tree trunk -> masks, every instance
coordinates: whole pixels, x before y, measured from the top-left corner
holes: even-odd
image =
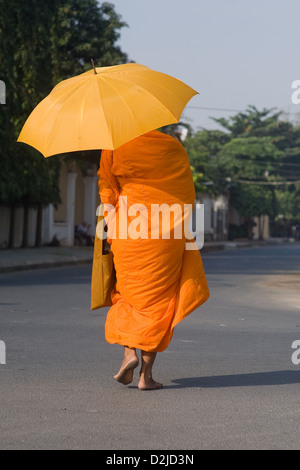
[[[28,248],[28,239],[29,213],[29,206],[26,204],[24,207],[24,212],[23,229],[22,248]]]
[[[14,248],[14,242],[15,224],[15,205],[11,205],[10,210],[10,224],[9,231],[8,248],[10,249]]]
[[[39,204],[37,208],[37,215],[36,228],[35,247],[41,247],[42,245],[42,222],[43,208],[42,204]]]

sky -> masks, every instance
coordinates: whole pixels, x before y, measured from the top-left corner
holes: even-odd
[[[300,78],[300,0],[109,0],[129,27],[123,29],[118,43],[130,59],[159,71],[169,74],[185,82],[200,93],[189,102],[182,117],[196,130],[203,127],[208,129],[219,128],[209,117],[228,117],[246,109],[248,105],[255,105],[258,109],[275,107],[284,111],[290,120],[295,120],[300,112],[300,105],[292,104],[292,83]]]

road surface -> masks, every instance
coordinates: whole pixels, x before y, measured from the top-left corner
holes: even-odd
[[[105,310],[91,312],[89,308],[91,266],[45,269],[0,275],[0,339],[6,343],[6,365],[0,365],[0,449],[128,449],[132,450],[153,449],[161,450],[214,449],[298,449],[300,445],[300,366],[292,363],[292,343],[300,338],[300,245],[293,245],[229,250],[203,255],[212,299],[177,326],[170,348],[158,356],[154,378],[164,383],[164,390],[143,393],[137,389],[137,375],[131,386],[125,387],[115,382],[112,377],[118,370],[122,356],[122,347],[106,344],[104,337]]]

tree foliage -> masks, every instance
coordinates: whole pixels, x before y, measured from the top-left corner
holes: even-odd
[[[16,141],[22,126],[33,109],[51,90],[59,81],[81,73],[91,66],[90,59],[94,58],[98,65],[114,65],[127,61],[127,57],[116,44],[121,29],[125,26],[111,4],[105,2],[99,5],[96,0],[44,0],[42,3],[38,0],[23,1],[19,0],[0,0],[0,78],[5,81],[7,90],[7,104],[0,107],[0,134],[1,138],[0,159],[1,168],[0,179],[0,203],[25,203],[30,205],[54,203],[59,201],[58,176],[60,162],[58,158],[45,159],[36,151]]]
[[[288,122],[281,120],[281,112],[273,109],[265,109],[261,111],[251,105],[245,112],[236,114],[228,119],[224,118],[214,119],[223,129],[214,131],[201,130],[191,135],[186,144],[194,174],[194,180],[200,182],[197,188],[200,192],[209,190],[214,195],[230,192],[230,202],[243,217],[250,219],[262,215],[268,215],[274,219],[280,214],[285,217],[300,220],[299,204],[300,200],[300,128]]]
[[[222,193],[223,185],[219,177],[219,172],[216,157],[223,146],[230,141],[230,136],[224,132],[216,130],[216,131],[202,130],[190,136],[185,143],[186,150],[189,156],[193,172],[195,187],[197,192],[207,192],[213,194],[218,194]]]

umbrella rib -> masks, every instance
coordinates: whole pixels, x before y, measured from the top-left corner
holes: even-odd
[[[56,124],[59,117],[59,111],[56,116],[52,126],[52,130],[48,137],[47,142],[47,147],[49,148],[52,144],[55,137],[55,134],[54,129]],[[80,83],[72,92],[69,92],[69,95],[62,104],[60,108],[60,110],[64,107],[70,98],[73,98],[74,94],[74,93],[79,92],[77,91],[87,83],[85,81],[84,83]],[[58,101],[57,99],[53,104],[56,103],[61,100],[61,95]],[[51,95],[52,94],[48,95],[51,96]],[[66,95],[68,94],[67,92]]]
[[[144,92],[148,94],[152,97],[156,99],[159,104],[164,107],[169,114],[178,122],[178,120],[174,114],[168,109],[166,105],[162,102],[152,93],[145,88],[144,88],[140,85],[136,83],[134,83],[134,85]],[[121,78],[117,77],[113,77],[113,79],[123,82],[125,82],[131,85],[132,85],[132,82],[124,77]],[[156,82],[156,86],[159,86],[161,89],[170,93],[170,90],[166,87],[162,85],[158,82]],[[189,87],[179,80],[170,76],[167,76],[174,79],[181,83],[189,88],[191,87]],[[183,110],[185,106],[181,109]],[[195,93],[197,93],[196,90]]]
[[[60,95],[58,99],[57,98],[53,104],[55,103],[56,104],[57,102],[63,100],[61,99],[66,97],[69,93],[69,96],[65,99],[67,100],[76,92],[83,86],[85,85],[87,80],[83,82],[85,83],[79,83],[71,92],[69,88],[62,94],[64,95]],[[57,87],[52,90],[52,92],[47,96],[50,97],[57,90],[58,90],[62,89]]]
[[[98,80],[99,75],[97,75],[93,76],[97,78],[96,82],[97,89],[99,93],[100,97],[100,105],[102,108],[103,114],[107,128],[108,132],[109,131],[109,127],[107,119],[103,105],[101,93],[101,91]],[[111,138],[111,144],[113,148],[114,146],[114,144],[112,136],[110,136]]]
[[[165,104],[156,97],[153,93],[149,91],[145,88],[138,84],[135,84],[138,88],[144,92],[145,92],[153,98],[159,103],[159,105],[163,106],[164,108],[167,112],[169,114],[174,118],[177,123],[178,121],[178,120],[174,114],[169,110]],[[166,88],[161,86],[160,84],[156,84],[160,86],[164,90],[170,91]],[[127,82],[125,83],[129,83],[131,82],[127,80],[123,80]]]
[[[114,90],[121,99],[128,110],[132,116],[134,120],[137,124],[139,129],[141,130],[139,122],[136,119],[132,111],[126,101],[122,95],[117,89],[114,85],[113,85],[107,80],[105,80],[107,85]],[[101,96],[101,90],[99,85],[98,88]],[[102,76],[101,78],[104,79],[106,78]],[[104,113],[105,118],[106,120],[105,111]],[[103,110],[104,112],[104,107]]]

